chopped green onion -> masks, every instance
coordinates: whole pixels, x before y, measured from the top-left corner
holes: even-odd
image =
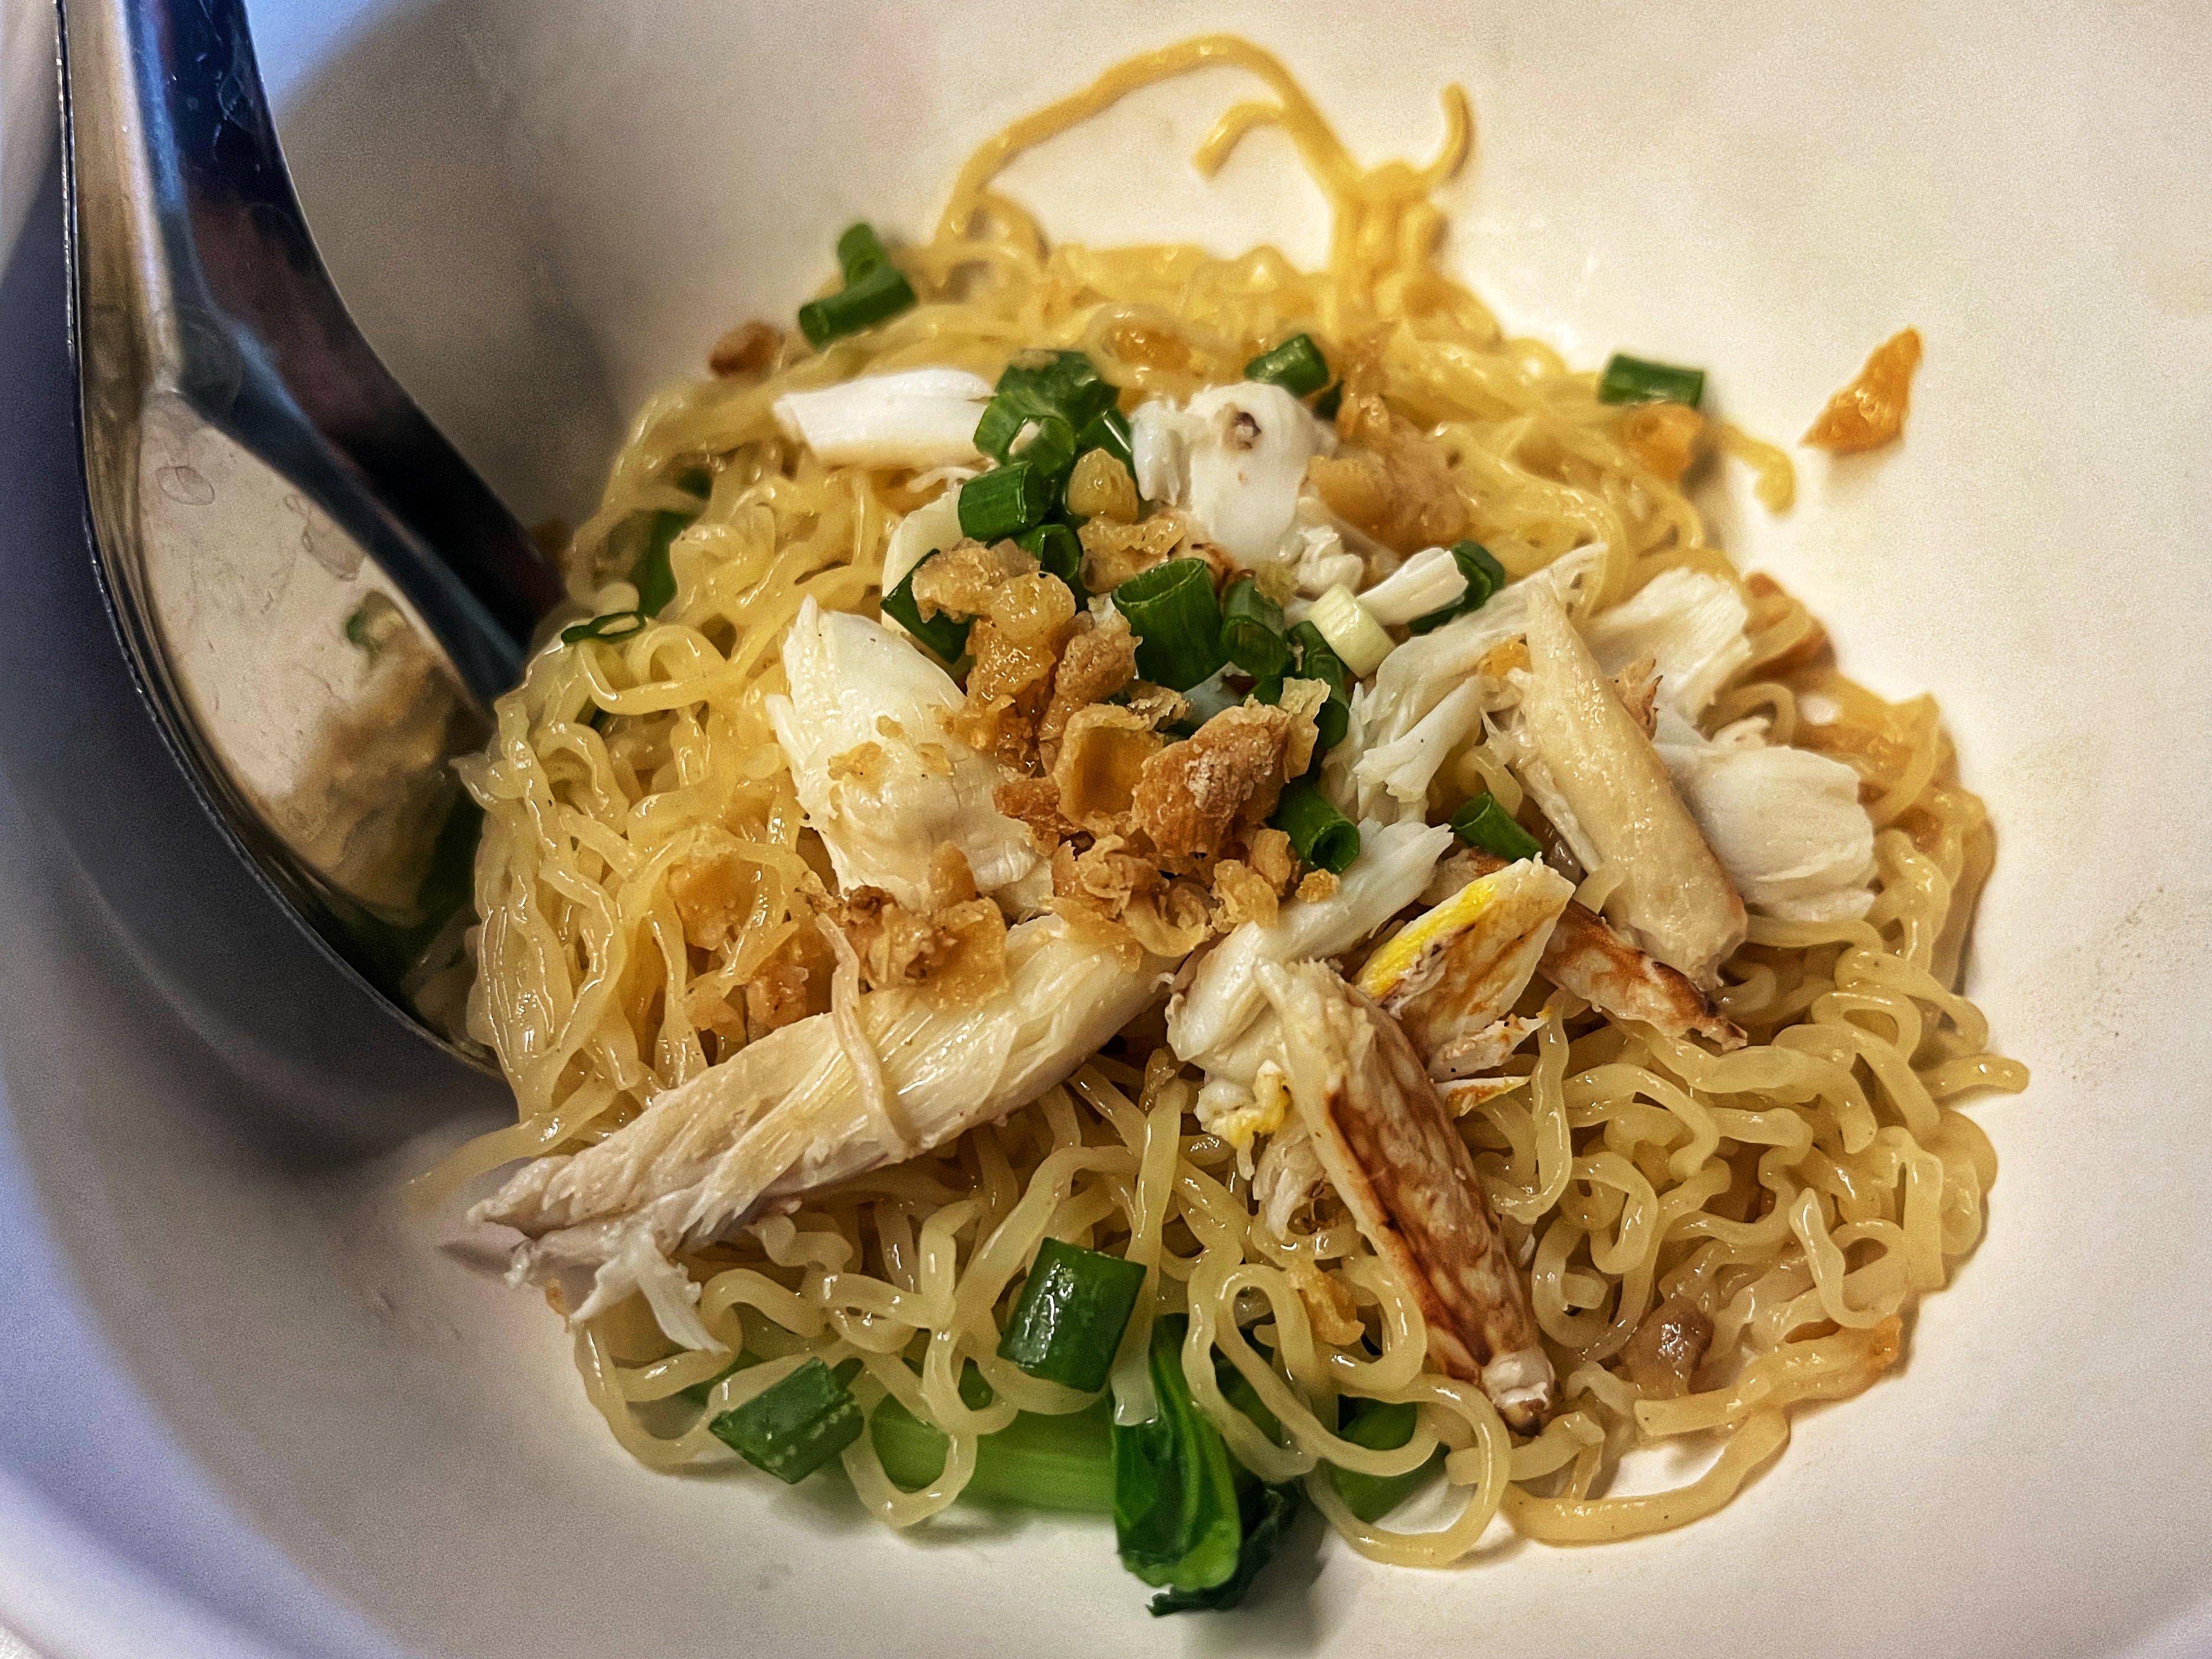
[[[987,544],[1013,537],[1042,521],[1051,506],[1054,481],[1043,471],[1028,462],[1018,460],[979,475],[962,486],[958,499],[958,518],[963,534]]]
[[[1110,1397],[1103,1396],[1080,1412],[1058,1416],[1021,1412],[1007,1427],[977,1439],[974,1473],[961,1494],[962,1499],[1063,1512],[1109,1514],[1115,1497]],[[948,1438],[891,1397],[878,1407],[869,1423],[872,1442],[887,1476],[903,1491],[921,1490],[939,1478],[949,1447]],[[971,1392],[969,1378],[981,1379],[971,1365],[962,1379],[961,1395],[973,1410],[989,1403],[988,1388]]]
[[[1340,408],[1343,389],[1340,380],[1321,394],[1312,404],[1312,411],[1316,419],[1325,422],[1334,422]]]
[[[862,1431],[866,1421],[848,1387],[818,1357],[813,1357],[750,1401],[710,1420],[709,1430],[747,1461],[789,1484],[795,1484],[842,1453]]]
[[[1654,362],[1616,352],[1607,363],[1597,393],[1600,402],[1614,404],[1663,401],[1680,403],[1694,409],[1700,404],[1705,380],[1705,371]]]
[[[1079,453],[1095,448],[1104,448],[1135,477],[1131,427],[1127,416],[1116,407],[1109,407],[1093,418],[1082,428],[1078,439]]]
[[[1144,678],[1181,692],[1207,679],[1222,665],[1220,617],[1210,568],[1204,560],[1192,558],[1168,561],[1124,582],[1114,590],[1114,602],[1138,637],[1136,667]]]
[[[908,281],[891,263],[872,227],[856,222],[840,236],[836,248],[845,285],[836,293],[800,307],[798,321],[809,341],[818,349],[832,339],[860,330],[916,303],[916,296]]]
[[[1329,384],[1329,367],[1310,335],[1301,333],[1248,362],[1243,371],[1249,380],[1275,384],[1299,398],[1321,391]]]
[[[625,611],[603,614],[562,629],[561,638],[563,644],[574,644],[586,641],[613,641],[629,638],[645,627],[649,619],[640,611]]]
[[[1480,609],[1507,583],[1504,568],[1487,550],[1472,540],[1462,540],[1450,550],[1467,585],[1462,599],[1412,620],[1407,625],[1409,635],[1421,635],[1459,616]]]
[[[1419,1468],[1397,1475],[1378,1476],[1332,1466],[1328,1476],[1347,1506],[1359,1520],[1371,1524],[1390,1512],[1432,1478],[1446,1455],[1442,1446]],[[1358,1446],[1376,1450],[1396,1449],[1411,1441],[1419,1415],[1415,1405],[1357,1399],[1348,1401],[1351,1414],[1338,1431],[1340,1437]]]
[[[1338,583],[1316,599],[1307,618],[1317,628],[1334,653],[1355,678],[1364,678],[1374,672],[1395,644],[1371,612],[1361,605],[1348,586]]]
[[[1287,835],[1297,854],[1308,866],[1340,875],[1357,860],[1362,846],[1359,828],[1347,818],[1308,780],[1301,779],[1286,785],[1269,823]]]
[[[1077,452],[1075,432],[1069,423],[1054,414],[1041,416],[1027,442],[1010,450],[1010,459],[1030,465],[1053,482],[1054,494],[1057,494],[1073,466]]]
[[[1289,647],[1283,636],[1282,607],[1261,592],[1255,578],[1241,577],[1230,586],[1222,605],[1220,648],[1229,661],[1257,679],[1280,678],[1290,660]]]
[[[1018,354],[1001,374],[973,439],[977,447],[997,460],[1009,459],[1012,443],[1028,423],[1051,416],[1066,422],[1072,432],[1086,432],[1095,420],[1114,407],[1118,392],[1100,376],[1086,356],[1079,351],[1035,351]]]
[[[1047,522],[1015,537],[1016,544],[1038,559],[1042,570],[1058,578],[1067,586],[1079,605],[1088,597],[1081,580],[1082,548],[1074,531],[1063,523]]]
[[[1486,792],[1470,798],[1451,816],[1449,825],[1461,840],[1510,863],[1541,856],[1541,844],[1514,819],[1493,796]]]
[[[830,340],[861,331],[916,304],[916,296],[907,278],[895,267],[886,264],[834,295],[801,307],[799,317],[802,330],[817,348]]]
[[[1087,1394],[1103,1387],[1146,1273],[1141,1265],[1049,1238],[1042,1243],[996,1352],[1025,1372]]]
[[[925,619],[911,592],[915,573],[944,550],[934,548],[922,556],[889,594],[884,595],[880,609],[949,665],[957,661],[963,651],[974,619],[956,617],[940,611]]]
[[[1344,738],[1348,729],[1349,714],[1348,699],[1352,681],[1349,673],[1318,629],[1309,619],[1290,629],[1287,638],[1298,653],[1297,677],[1323,682],[1328,688],[1328,699],[1316,714],[1317,741],[1314,763]]]
[[[1236,1573],[1244,1536],[1236,1466],[1217,1428],[1194,1405],[1179,1352],[1188,1320],[1174,1315],[1154,1323],[1148,1360],[1158,1414],[1147,1422],[1112,1429],[1116,1541],[1122,1564],[1146,1583],[1190,1593],[1222,1585]]]

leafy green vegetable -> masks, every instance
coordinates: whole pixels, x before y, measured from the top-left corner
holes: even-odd
[[[1371,1475],[1332,1466],[1329,1479],[1353,1515],[1371,1524],[1390,1512],[1432,1478],[1446,1455],[1442,1446],[1417,1469],[1393,1476]],[[1370,1449],[1395,1449],[1408,1443],[1417,1425],[1418,1408],[1413,1404],[1354,1399],[1346,1402],[1350,1410],[1337,1432],[1352,1443]]]
[[[1275,1554],[1299,1510],[1303,1492],[1294,1482],[1264,1486],[1255,1481],[1243,1515],[1243,1535],[1234,1571],[1218,1585],[1200,1590],[1165,1589],[1152,1598],[1148,1609],[1156,1617],[1180,1612],[1228,1610],[1238,1605],[1259,1572]]]
[[[1186,1593],[1215,1589],[1236,1573],[1243,1535],[1236,1467],[1218,1431],[1195,1406],[1182,1373],[1179,1350],[1188,1320],[1170,1316],[1155,1322],[1148,1361],[1159,1413],[1148,1423],[1113,1426],[1116,1547],[1125,1565],[1144,1583]]]
[[[962,1495],[963,1499],[1072,1513],[1110,1514],[1115,1496],[1110,1397],[1103,1396],[1081,1411],[1060,1417],[1021,1412],[1007,1428],[979,1439],[975,1473]],[[921,1490],[939,1478],[949,1444],[945,1436],[917,1418],[894,1397],[878,1405],[870,1423],[872,1443],[889,1478],[903,1490]],[[963,1372],[960,1392],[972,1409],[990,1404],[991,1392],[972,1364]]]

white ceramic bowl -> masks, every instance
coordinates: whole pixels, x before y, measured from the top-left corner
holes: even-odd
[[[1970,983],[2034,1087],[1977,1109],[2003,1158],[1983,1248],[1917,1322],[1903,1371],[1846,1407],[1801,1413],[1790,1450],[1718,1517],[1678,1534],[1592,1552],[1507,1547],[1462,1571],[1382,1571],[1307,1534],[1260,1604],[1234,1617],[1151,1621],[1100,1526],[953,1517],[921,1538],[892,1538],[830,1488],[649,1474],[620,1455],[579,1395],[555,1321],[400,1213],[392,1182],[498,1111],[497,1097],[404,1040],[284,930],[198,822],[123,683],[76,540],[50,196],[0,295],[0,1615],[55,1655],[512,1656],[1186,1650],[1994,1656],[2185,1653],[2212,1648],[2212,1335],[2202,1316],[2212,890],[2205,628],[2212,369],[2212,12],[2186,4],[1662,7],[1148,3],[943,6],[491,0],[302,4],[254,9],[301,191],[340,283],[393,368],[526,516],[586,503],[626,412],[734,319],[792,307],[851,217],[918,232],[974,141],[1133,47],[1233,26],[1280,50],[1366,156],[1429,151],[1443,81],[1464,81],[1480,116],[1479,162],[1452,191],[1455,256],[1509,321],[1594,366],[1616,344],[1711,367],[1717,398],[1745,427],[1789,438],[1889,332],[1913,323],[1929,343],[1905,443],[1868,459],[1803,464],[1797,509],[1771,520],[1728,471],[1706,504],[1741,562],[1775,571],[1832,624],[1846,669],[1888,694],[1936,690],[2002,837]],[[1316,258],[1318,205],[1266,134],[1207,188],[1183,156],[1237,82],[1223,73],[1143,97],[1014,178],[1054,228],[1105,240],[1193,234],[1227,251],[1262,237]]]

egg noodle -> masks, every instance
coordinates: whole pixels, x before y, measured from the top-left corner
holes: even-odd
[[[1238,1459],[1270,1482],[1297,1478],[1351,1546],[1379,1561],[1437,1565],[1465,1555],[1497,1517],[1547,1542],[1612,1540],[1677,1526],[1713,1511],[1786,1442],[1793,1405],[1861,1391],[1895,1360],[1903,1316],[1976,1244],[1996,1159],[1959,1097],[2025,1086],[2025,1068],[1988,1054],[1984,1018],[1952,988],[1993,840],[1929,698],[1887,704],[1828,667],[1819,624],[1770,583],[1748,588],[1753,654],[1705,723],[1768,715],[1771,740],[1819,750],[1856,768],[1878,839],[1875,904],[1863,920],[1802,924],[1754,916],[1716,1000],[1751,1043],[1728,1055],[1601,1018],[1555,991],[1523,1085],[1459,1120],[1508,1241],[1517,1251],[1565,1401],[1539,1435],[1517,1445],[1480,1389],[1429,1368],[1420,1309],[1340,1209],[1285,1241],[1262,1225],[1234,1150],[1196,1125],[1195,1090],[1167,1054],[1098,1055],[1027,1107],[909,1163],[854,1179],[680,1261],[711,1333],[766,1362],[724,1376],[726,1355],[672,1349],[635,1300],[574,1334],[584,1388],[623,1447],[655,1468],[730,1459],[705,1425],[814,1357],[859,1360],[862,1408],[892,1395],[950,1439],[942,1476],[920,1492],[894,1485],[864,1433],[842,1455],[862,1504],[896,1527],[922,1521],[959,1495],[980,1437],[1024,1411],[1064,1413],[1088,1401],[995,1358],[1009,1289],[1048,1235],[1124,1255],[1151,1270],[1138,1319],[1188,1310],[1187,1380]],[[713,1018],[801,925],[802,812],[763,703],[784,687],[777,647],[804,599],[873,615],[888,532],[939,486],[900,471],[825,465],[780,433],[770,407],[781,393],[908,366],[953,365],[994,379],[1014,352],[1080,347],[1130,400],[1240,380],[1245,361],[1297,329],[1328,348],[1378,337],[1391,404],[1442,443],[1480,538],[1517,579],[1577,547],[1603,544],[1597,602],[1613,604],[1679,565],[1742,582],[1681,490],[1639,462],[1595,381],[1540,342],[1506,337],[1487,308],[1435,263],[1443,219],[1430,198],[1470,154],[1469,102],[1451,87],[1436,159],[1362,168],[1276,59],[1243,40],[1214,36],[1137,57],[985,143],[959,175],[932,240],[893,252],[921,303],[873,329],[754,375],[675,385],[645,406],[571,552],[577,597],[600,613],[635,605],[626,572],[653,512],[697,508],[672,480],[691,467],[712,472],[710,501],[672,548],[676,599],[629,639],[540,652],[496,711],[496,738],[466,779],[486,815],[476,880],[480,970],[471,1019],[513,1081],[520,1121],[463,1147],[431,1179],[445,1193],[511,1160],[596,1143],[743,1041]],[[1191,246],[1056,246],[994,182],[1011,161],[1143,87],[1213,65],[1249,71],[1267,94],[1228,108],[1194,158],[1209,176],[1255,128],[1285,131],[1334,214],[1326,269],[1301,272],[1270,247],[1223,259]],[[1613,1363],[1650,1310],[1674,1294],[1694,1300],[1714,1327],[1699,1391],[1649,1399]],[[1439,1531],[1398,1531],[1353,1517],[1320,1465],[1387,1475],[1419,1466],[1441,1444],[1455,1513]],[[720,950],[688,946],[667,878],[684,859],[735,851],[750,870],[746,921]],[[1685,1436],[1718,1452],[1704,1473],[1671,1492],[1606,1496],[1624,1452]],[[1413,1442],[1383,1452],[1334,1432],[1343,1395],[1419,1405]],[[1317,1267],[1358,1304],[1368,1340],[1337,1346],[1319,1336],[1295,1280]],[[1477,737],[1439,775],[1444,808],[1486,787],[1514,809],[1521,792]],[[1273,1441],[1224,1400],[1210,1355],[1218,1346],[1282,1423]],[[1787,457],[1727,430],[1719,446],[1760,468],[1769,501],[1787,501]],[[957,1387],[972,1361],[996,1396],[974,1409]],[[716,1377],[704,1411],[676,1397]]]

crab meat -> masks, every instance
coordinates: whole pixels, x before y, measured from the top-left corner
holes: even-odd
[[[1008,891],[1018,908],[1038,907],[1049,894],[1049,872],[1024,825],[996,811],[992,791],[1008,776],[1000,763],[958,742],[944,726],[944,716],[963,707],[963,693],[949,675],[906,640],[865,617],[823,610],[809,597],[786,636],[781,654],[791,694],[767,698],[768,711],[810,824],[821,835],[842,890],[880,886],[913,910],[929,907],[931,856],[940,844],[958,847],[984,894]]]
[[[1717,694],[1751,659],[1752,647],[1745,632],[1749,608],[1735,585],[1704,572],[1677,567],[1661,573],[1627,601],[1601,612],[1581,625],[1582,635],[1604,672],[1616,676],[1630,665],[1650,658],[1658,675],[1658,702],[1686,722],[1695,723]]]
[[[954,545],[963,538],[958,519],[959,483],[946,487],[937,498],[904,516],[892,532],[886,543],[881,591],[888,595],[930,554]]]
[[[1430,1359],[1450,1376],[1480,1385],[1510,1427],[1534,1432],[1556,1400],[1556,1385],[1521,1278],[1515,1269],[1463,1140],[1419,1058],[1395,1021],[1324,964],[1262,967],[1261,982],[1282,1024],[1296,1108],[1320,1164],[1373,1249],[1407,1284],[1426,1318]]]
[[[1873,902],[1868,883],[1876,870],[1874,824],[1859,799],[1859,775],[1850,766],[1824,754],[1765,742],[1763,720],[1738,721],[1708,742],[1693,729],[1665,722],[1657,748],[1683,798],[1747,904],[1786,920],[1828,921],[1864,916]]]
[[[859,379],[812,391],[786,392],[774,405],[775,417],[787,438],[806,443],[825,464],[926,469],[980,460],[972,436],[992,392],[989,383],[967,371],[947,368],[925,368]]]
[[[1519,710],[1522,779],[1586,870],[1612,865],[1622,878],[1616,899],[1624,925],[1644,949],[1705,988],[1717,982],[1719,966],[1743,940],[1747,926],[1743,902],[1679,793],[1652,741],[1627,710],[1557,599],[1547,588],[1530,591],[1526,609],[1530,666]]]
[[[1480,875],[1407,926],[1370,955],[1359,973],[1357,986],[1396,1019],[1434,1077],[1440,1079],[1492,1070],[1534,1028],[1530,1022],[1504,1023],[1534,973],[1559,918],[1574,894],[1571,883],[1533,858]]]
[[[1140,495],[1184,508],[1237,563],[1249,567],[1281,560],[1297,520],[1299,489],[1310,459],[1334,447],[1332,435],[1295,397],[1278,386],[1247,381],[1199,392],[1183,407],[1158,398],[1140,405],[1132,416],[1132,448]]]
[[[754,1216],[762,1205],[915,1157],[1016,1109],[1060,1081],[1162,993],[1175,962],[1147,956],[1131,966],[1050,915],[1016,927],[1006,937],[1007,985],[971,1009],[941,1013],[904,988],[853,996],[836,1012],[808,1017],[773,1032],[653,1100],[639,1117],[585,1152],[537,1158],[471,1212],[472,1218],[514,1227],[528,1237],[514,1255],[514,1276],[539,1283],[568,1270],[594,1270],[594,1290],[575,1315],[583,1318],[654,1282],[653,1264],[724,1236]],[[663,1321],[671,1340],[696,1346],[696,1321]],[[878,1090],[865,1086],[865,1072],[879,1069]]]

